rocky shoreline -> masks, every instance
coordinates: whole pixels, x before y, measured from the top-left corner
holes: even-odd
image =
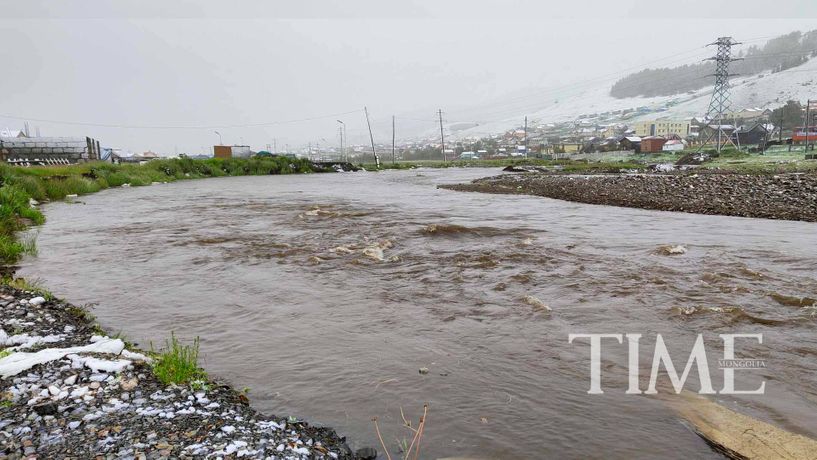
[[[85,311],[60,300],[49,300],[35,292],[1,286],[0,291],[0,458],[97,458],[114,459],[206,458],[329,459],[372,458],[373,448],[353,453],[342,438],[329,428],[316,427],[294,419],[262,415],[250,407],[247,397],[223,383],[215,381],[183,386],[162,384],[153,371],[149,356],[126,345],[122,340],[105,336]]]
[[[518,194],[533,195],[584,203],[692,213],[817,222],[817,173],[797,173],[773,175],[704,172],[592,175],[573,175],[531,172],[502,175],[479,179],[467,184],[444,185],[439,187],[452,190],[504,194]]]

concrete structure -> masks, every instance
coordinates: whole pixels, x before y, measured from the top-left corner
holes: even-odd
[[[653,121],[645,121],[634,123],[635,131],[635,135],[639,137],[656,136],[667,136],[673,134],[683,137],[689,136],[691,129],[691,123],[687,120],[657,120]]]
[[[83,138],[67,137],[16,137],[12,138],[0,137],[0,160],[8,162],[23,162],[33,164],[39,163],[46,164],[57,163],[78,163],[99,160],[101,156],[101,149],[98,141],[88,137]]]
[[[674,152],[684,150],[685,146],[682,140],[669,140],[662,146],[662,151],[669,152]]]
[[[249,146],[241,146],[237,145],[229,146],[217,145],[219,146],[214,146],[214,158],[248,158],[253,155]]]
[[[756,122],[760,122],[769,118],[772,114],[772,110],[768,109],[750,108],[752,109],[745,109],[727,114],[725,119],[730,121],[734,120],[739,123]]]
[[[581,151],[583,144],[579,142],[561,142],[561,143],[554,145],[554,153],[560,153],[564,154],[577,153]]]

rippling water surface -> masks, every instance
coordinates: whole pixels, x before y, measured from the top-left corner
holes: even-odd
[[[337,428],[356,447],[379,444],[370,419],[377,415],[385,442],[396,449],[397,440],[412,436],[402,425],[400,409],[416,421],[428,401],[429,415],[423,442],[423,459],[459,455],[481,458],[604,457],[706,458],[718,456],[660,401],[646,396],[626,396],[626,346],[607,343],[602,362],[604,395],[589,395],[589,348],[586,341],[567,344],[569,332],[643,333],[642,378],[649,372],[655,333],[662,333],[680,369],[697,334],[704,333],[714,359],[721,351],[718,333],[764,333],[764,344],[740,343],[742,354],[767,360],[768,369],[739,372],[746,389],[766,379],[767,390],[764,396],[718,396],[719,403],[793,431],[817,437],[817,343],[814,308],[790,305],[785,296],[817,298],[817,228],[816,224],[658,212],[578,204],[534,197],[464,193],[435,189],[438,184],[459,182],[497,173],[493,170],[464,169],[318,175],[223,178],[109,191],[46,207],[48,222],[39,232],[39,256],[24,260],[21,275],[42,280],[55,293],[79,304],[91,303],[103,326],[141,344],[160,343],[173,331],[181,337],[201,336],[206,370],[250,391],[252,402],[263,411],[300,417]],[[687,254],[667,256],[662,245],[686,245]],[[710,362],[716,382],[721,372]]]

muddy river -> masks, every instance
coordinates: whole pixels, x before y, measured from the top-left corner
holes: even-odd
[[[248,387],[251,400],[258,409],[335,427],[355,447],[380,446],[371,419],[377,416],[383,439],[396,457],[400,442],[413,434],[402,423],[401,411],[416,422],[426,402],[429,408],[420,457],[527,458],[719,458],[660,398],[627,394],[627,344],[603,341],[601,395],[590,395],[590,347],[587,338],[568,343],[569,333],[641,333],[640,373],[646,389],[656,334],[661,333],[680,374],[698,333],[704,334],[714,388],[722,388],[720,333],[762,333],[764,341],[738,340],[738,357],[763,359],[766,368],[736,371],[736,386],[752,390],[765,380],[764,395],[714,395],[718,403],[797,433],[817,437],[817,306],[806,305],[817,296],[817,224],[650,211],[579,204],[535,197],[465,193],[436,189],[439,184],[459,182],[498,173],[490,169],[422,170],[398,172],[223,178],[106,191],[71,202],[45,205],[48,221],[38,232],[39,255],[25,259],[19,272],[77,304],[90,304],[102,325],[144,346],[161,343],[173,332],[181,338],[201,337],[203,362],[210,375],[223,377],[239,388]],[[696,390],[700,378],[693,370],[685,388]]]

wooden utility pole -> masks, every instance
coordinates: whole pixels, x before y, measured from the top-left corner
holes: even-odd
[[[392,119],[392,156],[393,164],[397,163],[396,162],[395,143],[396,128],[395,130],[395,117],[393,114]]]
[[[783,128],[783,119],[784,121],[783,111],[781,110],[780,120],[779,133],[779,140],[778,138],[779,144],[782,144]]]
[[[524,140],[525,154],[525,158],[529,157],[528,156],[528,118],[529,117],[525,116],[524,125]]]
[[[370,136],[371,145],[373,154],[375,160],[376,168],[380,169],[380,161],[375,148],[371,126],[369,117],[367,107],[364,107],[364,111],[365,115]]]
[[[447,161],[445,150],[444,132],[443,129],[442,110],[440,109],[438,110],[440,127],[441,139],[441,151],[443,158],[444,161]]]

